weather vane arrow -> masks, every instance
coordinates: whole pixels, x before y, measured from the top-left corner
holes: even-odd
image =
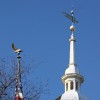
[[[77,19],[76,21],[76,18],[73,16],[74,12],[72,9],[70,14],[69,14],[65,12],[63,12],[64,16],[68,18],[74,23],[79,23]]]

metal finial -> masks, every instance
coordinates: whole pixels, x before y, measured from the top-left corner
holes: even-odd
[[[72,34],[75,30],[76,29],[74,25],[72,24],[70,27],[70,29],[72,32]]]

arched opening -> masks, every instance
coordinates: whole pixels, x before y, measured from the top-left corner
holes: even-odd
[[[73,90],[73,81],[71,81],[70,84],[70,89]]]
[[[66,83],[66,91],[68,91],[68,83]]]

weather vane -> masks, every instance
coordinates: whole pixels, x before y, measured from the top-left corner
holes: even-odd
[[[75,11],[71,10],[70,14],[69,14],[65,12],[63,12],[64,16],[71,20],[72,22],[72,26],[71,24],[70,29],[72,31],[72,35],[75,30],[75,26],[73,24],[75,23],[79,23],[77,19],[76,21],[76,18],[74,16],[74,12]]]
[[[12,45],[12,49],[17,53],[23,52],[22,51],[22,50],[15,47],[13,42]]]

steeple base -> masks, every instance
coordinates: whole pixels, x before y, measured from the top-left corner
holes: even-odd
[[[88,97],[81,94],[76,91],[72,91],[74,90],[67,92],[66,92],[61,96],[60,100],[90,100]]]

